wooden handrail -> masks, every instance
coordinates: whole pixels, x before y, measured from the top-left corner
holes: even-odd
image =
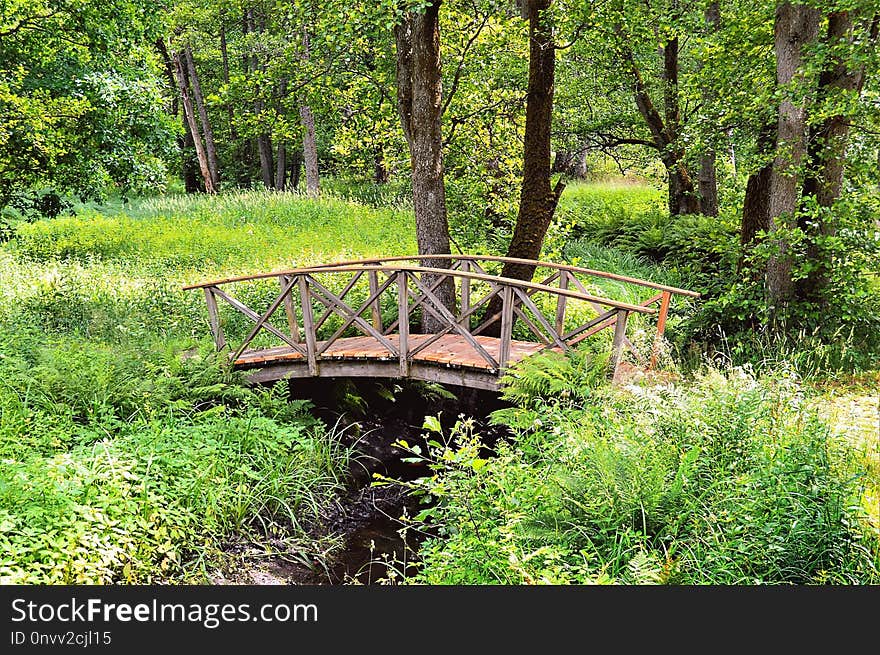
[[[218,351],[229,348],[234,365],[262,330],[285,344],[279,351],[274,348],[253,350],[239,363],[246,367],[254,361],[268,361],[274,356],[280,361],[298,360],[308,376],[333,375],[334,370],[356,375],[373,374],[390,359],[400,377],[411,375],[431,380],[443,378],[445,369],[424,373],[425,362],[450,363],[483,371],[497,377],[513,362],[540,350],[557,349],[565,352],[600,331],[613,326],[611,365],[616,371],[625,348],[633,352],[640,365],[656,366],[673,294],[696,298],[699,293],[620,275],[562,264],[487,255],[440,254],[398,256],[319,265],[233,277],[183,286],[204,291],[211,331]],[[635,304],[594,295],[578,275],[600,277],[653,289],[656,294]],[[235,298],[225,284],[273,279],[280,289],[265,309],[258,312]],[[633,314],[657,315],[657,326],[650,358],[644,357],[626,336],[627,320]],[[217,302],[223,300],[254,324],[238,347],[231,346],[220,319]],[[549,270],[534,281],[504,277],[485,271],[482,262],[519,263]],[[441,298],[440,285],[458,278],[461,297],[450,307]],[[409,335],[409,322],[420,313],[434,322],[428,334]],[[596,315],[586,320],[581,312],[567,318],[568,299],[583,301]],[[382,308],[391,286],[396,285],[397,316],[384,317]],[[354,372],[355,361],[340,370],[339,363],[343,358],[372,360],[373,364]],[[345,300],[362,279],[370,288],[365,300],[358,291],[353,299]],[[287,330],[280,330],[269,321],[278,311],[284,315]],[[554,307],[532,301],[536,293],[550,293]],[[333,315],[332,334],[319,338],[319,330]],[[528,330],[513,341],[514,326],[518,321]],[[435,268],[421,264],[446,260],[450,268]],[[363,337],[342,337],[352,329],[368,338],[365,351]],[[340,274],[343,278],[338,284],[328,284],[327,276]],[[540,345],[537,350],[528,342],[536,338]],[[472,328],[472,319],[479,316],[479,324]],[[492,311],[477,314],[484,306]]]
[[[324,264],[319,267],[324,268],[332,268],[357,264],[376,264],[385,262],[438,259],[447,259],[467,261],[495,261],[503,263],[509,263],[533,265],[537,268],[549,268],[619,281],[688,297],[697,298],[702,295],[698,292],[660,284],[649,281],[613,273],[558,263],[527,259],[488,255],[454,254],[431,254],[429,255],[408,255],[346,261]]]
[[[702,295],[697,292],[612,273],[563,264],[544,261],[486,255],[440,254],[438,255],[409,255],[336,262],[299,269],[286,270],[250,276],[244,276],[185,286],[184,290],[253,279],[288,274],[292,271],[341,268],[357,265],[378,265],[384,262],[411,261],[434,259],[447,259],[465,261],[495,261],[503,263],[514,263],[533,265],[537,268],[548,268],[619,281],[688,297],[697,298]]]
[[[239,282],[257,280],[283,276],[292,277],[332,272],[354,272],[371,271],[387,273],[407,272],[412,273],[425,273],[486,282],[493,284],[531,290],[536,292],[541,291],[637,313],[655,314],[658,310],[640,305],[635,305],[567,289],[514,279],[450,269],[438,269],[416,266],[336,265],[338,266],[324,266],[296,269],[229,278],[184,286],[183,290],[201,289]]]

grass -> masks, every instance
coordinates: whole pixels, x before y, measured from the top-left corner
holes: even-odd
[[[409,484],[415,492],[436,499],[436,507],[420,514],[412,527],[436,535],[422,546],[420,571],[410,582],[425,584],[877,584],[880,580],[880,532],[877,524],[876,409],[865,412],[867,444],[828,426],[797,378],[784,375],[759,379],[744,370],[707,369],[680,384],[638,384],[615,390],[602,381],[600,359],[552,357],[531,361],[513,377],[506,393],[516,402],[515,407],[495,413],[495,420],[516,430],[516,441],[496,445],[497,457],[486,460],[484,445],[465,420],[449,434],[434,434],[428,455],[416,453],[432,467],[435,475]]]
[[[160,197],[103,208],[81,207],[77,215],[19,225],[16,238],[0,250],[0,580],[19,583],[100,583],[204,580],[210,568],[223,562],[222,542],[234,534],[257,540],[283,535],[308,549],[307,526],[315,523],[342,488],[349,455],[300,403],[289,403],[280,388],[272,392],[246,389],[212,358],[202,298],[180,286],[204,279],[412,249],[412,222],[403,210],[368,207],[334,197],[311,201],[290,194],[237,193],[215,197]]]
[[[399,190],[328,184],[335,194],[315,201],[292,194],[250,192],[208,197],[168,196],[79,208],[76,215],[19,225],[16,238],[0,246],[0,581],[27,583],[203,582],[224,562],[224,543],[234,536],[305,553],[332,551],[332,545],[310,543],[310,531],[342,489],[351,452],[309,414],[308,403],[289,403],[284,388],[247,389],[214,358],[201,294],[180,289],[186,283],[287,267],[416,250],[412,216]],[[798,558],[791,580],[814,582],[876,581],[876,546],[821,520],[839,510],[876,535],[880,519],[869,510],[880,494],[872,400],[877,381],[811,394],[808,408],[798,382],[714,375],[694,383],[694,389],[652,390],[623,402],[617,392],[594,389],[589,365],[546,369],[538,362],[520,379],[516,413],[505,417],[524,437],[493,462],[481,462],[475,436],[463,429],[456,467],[443,463],[436,480],[468,493],[437,509],[447,534],[425,547],[422,581],[711,582],[777,581],[784,566],[761,550],[786,530],[786,513],[802,512],[804,528],[782,546],[809,554],[809,540],[828,535],[829,554],[818,567]],[[564,239],[566,219],[626,226],[630,216],[650,227],[663,206],[660,193],[646,186],[569,185],[544,257],[678,286],[690,287],[690,278],[642,253],[585,239]],[[644,289],[598,279],[590,291],[630,302],[645,300]],[[797,467],[812,467],[820,491],[844,505],[825,505],[801,479]],[[668,328],[672,334],[692,311],[691,303],[676,301]],[[709,517],[727,511],[732,532],[720,541]],[[474,512],[492,543],[476,540],[462,511]],[[242,289],[244,300],[259,302],[275,288],[268,284]],[[701,473],[673,499],[667,491],[692,473]],[[726,471],[739,455],[749,455],[756,466]],[[641,506],[663,529],[640,526]],[[585,513],[577,503],[608,498]],[[246,326],[227,316],[230,335]],[[497,474],[490,480],[473,476],[479,471]],[[696,443],[703,454],[687,460]],[[760,513],[746,520],[744,506]],[[583,407],[562,403],[574,397]]]

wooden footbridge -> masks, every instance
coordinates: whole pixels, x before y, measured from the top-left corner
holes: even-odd
[[[233,367],[250,371],[248,379],[254,383],[290,378],[319,377],[358,377],[409,378],[497,390],[500,377],[508,366],[542,350],[566,351],[607,328],[611,334],[611,367],[616,369],[626,348],[642,366],[654,366],[673,294],[696,298],[698,293],[620,275],[554,263],[476,255],[423,255],[352,261],[211,281],[185,287],[204,290],[209,323],[217,350],[228,350]],[[634,305],[590,293],[591,279],[602,278],[643,288],[650,296]],[[640,352],[627,335],[628,321],[633,314],[646,315],[654,333],[649,352]],[[490,271],[508,262],[535,266],[541,281],[529,282],[502,277]],[[442,290],[455,292],[455,310],[441,302]],[[429,315],[432,332],[423,334],[417,327]]]

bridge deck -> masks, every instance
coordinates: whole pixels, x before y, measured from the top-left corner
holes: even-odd
[[[491,366],[459,335],[445,335],[412,356],[412,362],[445,366],[449,368],[491,372]],[[321,355],[322,362],[340,364],[347,361],[358,367],[366,360],[381,362],[397,363],[398,357],[392,354],[374,337],[363,336],[337,339]],[[264,349],[246,350],[235,360],[234,365],[237,369],[266,369],[266,374],[259,376],[262,381],[272,378],[280,379],[289,375],[293,367],[280,365],[300,365],[305,369],[306,357],[287,346]],[[517,362],[540,351],[545,346],[539,343],[513,340],[511,344],[509,362]],[[476,336],[476,340],[494,358],[499,359],[501,338]],[[429,334],[411,334],[408,339],[410,348],[414,349],[435,335]],[[395,347],[399,347],[399,335],[388,335],[388,339]],[[320,340],[315,346],[320,351],[326,342]],[[270,372],[273,366],[276,374]]]

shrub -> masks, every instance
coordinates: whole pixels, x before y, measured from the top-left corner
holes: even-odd
[[[726,374],[710,370],[685,387],[633,387],[626,391],[578,384],[572,375],[553,376],[553,384],[533,372],[510,378],[506,393],[518,406],[494,416],[516,430],[517,440],[497,445],[497,458],[485,459],[482,443],[463,422],[445,443],[435,437],[427,457],[436,475],[411,484],[415,491],[435,500],[436,506],[418,516],[433,535],[420,549],[421,566],[416,583],[608,583],[735,584],[859,584],[880,582],[880,545],[868,522],[862,501],[868,469],[808,408],[797,385],[785,377],[760,382],[745,372],[734,370]],[[553,370],[567,371],[567,365],[555,362]]]

